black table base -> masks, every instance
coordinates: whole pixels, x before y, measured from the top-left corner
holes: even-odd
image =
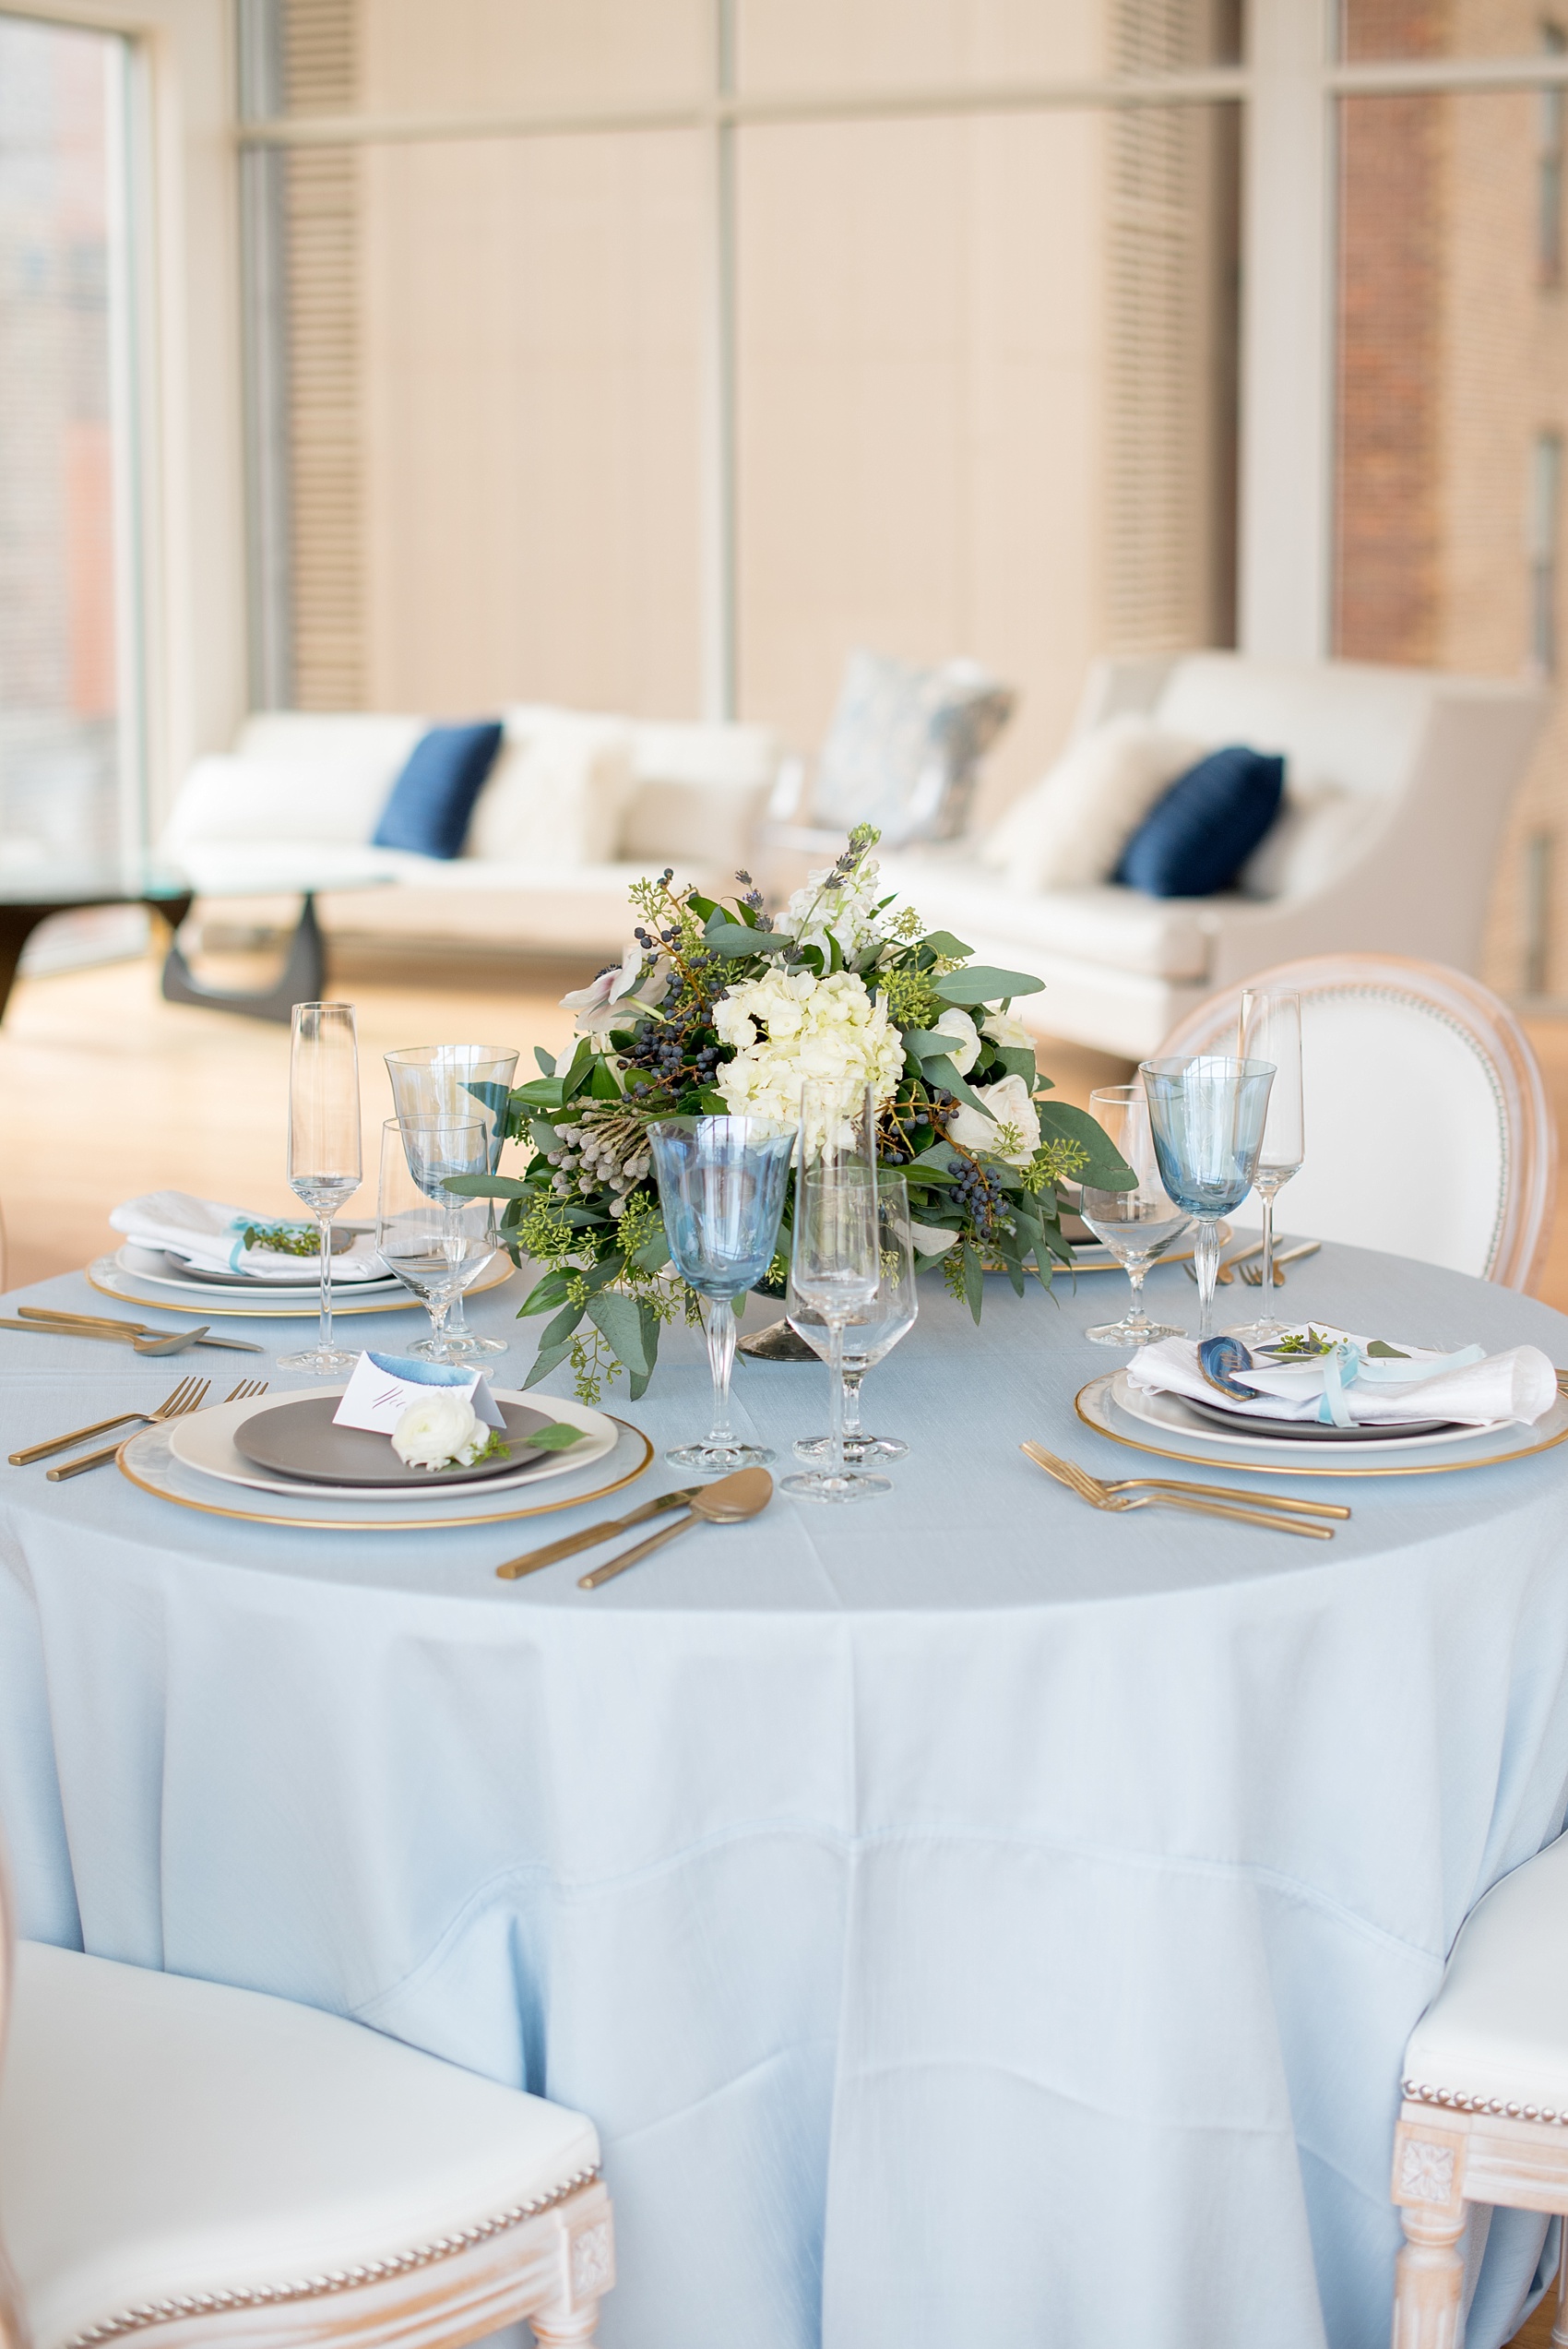
[[[295,1004],[324,1000],[327,974],[325,945],[315,913],[313,892],[304,894],[301,913],[280,974],[270,988],[256,993],[208,988],[195,978],[175,936],[172,939],[162,972],[161,991],[165,1000],[288,1024]]]

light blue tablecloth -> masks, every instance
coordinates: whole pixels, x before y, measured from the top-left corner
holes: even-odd
[[[1020,1457],[1028,1435],[1111,1474],[1140,1462],[1074,1421],[1073,1393],[1113,1360],[1079,1335],[1126,1293],[1103,1275],[1020,1304],[993,1281],[980,1330],[929,1281],[917,1330],[866,1385],[868,1419],[909,1439],[891,1499],[839,1512],[779,1501],[748,1528],[700,1531],[591,1597],[574,1563],[504,1586],[493,1563],[576,1520],[427,1537],[285,1533],[186,1514],[109,1472],[51,1486],[40,1468],[0,1470],[0,1795],[29,1934],[319,2004],[595,2116],[616,2205],[622,2281],[603,2318],[605,2349],[1384,2349],[1397,2228],[1387,2188],[1400,2055],[1462,1916],[1483,1890],[1558,1832],[1568,1798],[1568,1449],[1507,1470],[1318,1489],[1356,1508],[1333,1547],[1157,1512],[1097,1516]],[[1568,1326],[1530,1300],[1416,1265],[1335,1247],[1292,1277],[1295,1308],[1433,1345],[1534,1340],[1568,1364]],[[96,1345],[0,1333],[6,1449],[171,1384],[171,1369]],[[1499,2217],[1486,2249],[1469,2349],[1505,2339],[1541,2249],[1540,2222]],[[742,1365],[739,1416],[781,1449],[825,1416],[820,1369]],[[683,1330],[634,1418],[662,1445],[705,1426],[705,1368]],[[514,1376],[532,1350],[514,1286],[473,1306],[475,1324],[512,1337]],[[1194,1292],[1165,1267],[1153,1295],[1180,1319]],[[207,1355],[218,1393],[247,1357]],[[88,1302],[76,1278],[33,1294]],[[628,1500],[675,1481],[658,1465]]]

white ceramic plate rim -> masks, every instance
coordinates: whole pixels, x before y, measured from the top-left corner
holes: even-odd
[[[1180,1397],[1133,1387],[1124,1369],[1114,1373],[1111,1393],[1112,1404],[1141,1424],[1215,1448],[1241,1446],[1250,1450],[1301,1454],[1308,1446],[1287,1438],[1246,1435],[1240,1429],[1220,1429],[1188,1414]],[[1414,1437],[1389,1436],[1386,1439],[1368,1439],[1342,1447],[1350,1457],[1454,1446],[1493,1437],[1517,1424],[1506,1419]],[[1321,1442],[1311,1447],[1314,1458],[1324,1458],[1334,1448]],[[1521,1427],[1522,1436],[1533,1432]]]
[[[232,1443],[233,1433],[246,1420],[315,1394],[328,1398],[342,1395],[343,1384],[283,1390],[272,1396],[217,1406],[167,1422],[171,1452],[185,1469],[218,1481],[303,1499],[358,1502],[439,1503],[505,1492],[594,1465],[612,1450],[618,1438],[616,1425],[604,1414],[570,1398],[543,1397],[499,1388],[492,1389],[498,1400],[551,1411],[560,1419],[588,1430],[586,1445],[480,1483],[411,1488],[406,1485],[349,1487],[267,1474],[243,1457]]]
[[[278,1297],[291,1303],[314,1301],[319,1294],[319,1280],[252,1283],[243,1288],[233,1284],[204,1282],[197,1275],[183,1281],[149,1268],[161,1260],[161,1253],[125,1241],[115,1252],[113,1264],[129,1277],[167,1288],[182,1297],[194,1294],[209,1301]],[[384,1272],[370,1281],[359,1280],[334,1286],[335,1299],[364,1292],[380,1295],[401,1286],[396,1275]]]

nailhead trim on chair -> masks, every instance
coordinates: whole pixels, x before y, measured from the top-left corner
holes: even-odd
[[[1467,2095],[1460,2092],[1406,2080],[1401,2083],[1406,2098],[1426,2104],[1445,2106],[1457,2111],[1479,2112],[1560,2126],[1568,2125],[1568,2106],[1559,2109]]]
[[[597,2164],[578,2173],[544,2196],[509,2209],[486,2221],[419,2248],[347,2270],[290,2283],[185,2295],[134,2307],[77,2335],[67,2349],[91,2349],[91,2345],[175,2318],[239,2307],[267,2305],[319,2296],[378,2281],[439,2260],[533,2218],[596,2179],[601,2174]]]

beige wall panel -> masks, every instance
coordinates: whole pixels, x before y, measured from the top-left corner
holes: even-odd
[[[710,70],[712,0],[360,0],[362,63],[360,104],[370,112],[523,109],[576,102],[602,105],[687,98],[702,88]]]
[[[741,672],[743,714],[773,721],[803,747],[821,740],[848,650],[861,644],[921,661],[970,653],[1022,689],[1021,708],[993,758],[987,800],[997,805],[1040,771],[1061,742],[1088,661],[1104,642],[1104,123],[1075,116],[750,130],[739,141]]]
[[[586,139],[372,148],[364,156],[362,238],[369,705],[447,712],[490,708],[507,698],[541,698],[652,715],[695,714],[698,700],[697,568],[701,139],[693,133]]]
[[[736,0],[738,65],[741,87],[752,92],[816,88],[859,88],[1098,74],[1107,68],[1109,0]]]

